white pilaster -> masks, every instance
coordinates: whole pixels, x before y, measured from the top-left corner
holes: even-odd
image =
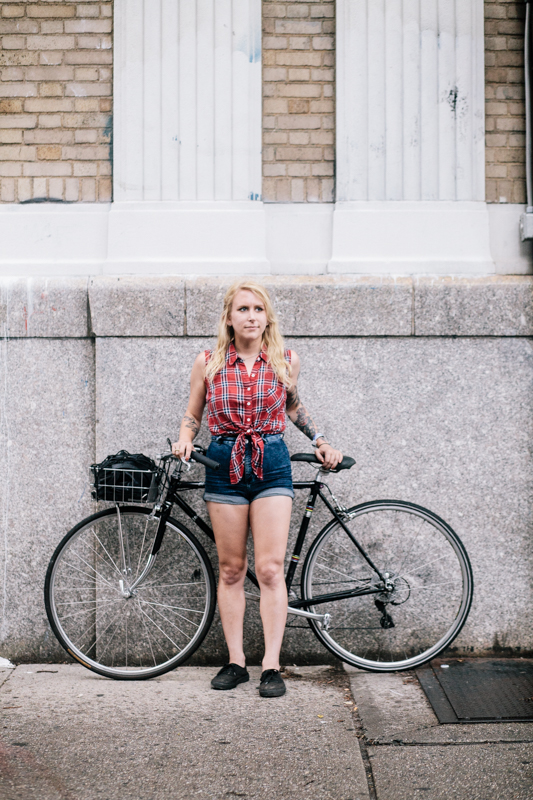
[[[267,270],[265,220],[261,197],[261,0],[115,0],[114,141],[114,203],[109,219],[107,269],[114,272],[179,270],[210,273],[234,271]]]
[[[115,0],[115,36],[114,199],[119,202],[144,200],[193,201],[243,201],[259,199],[261,188],[261,0]]]
[[[333,252],[329,267],[331,271],[361,272],[369,270],[369,255],[377,271],[439,272],[446,270],[474,272],[494,270],[489,251],[487,211],[484,202],[484,73],[483,0],[337,0],[337,149],[336,156],[337,202],[334,217]],[[361,228],[371,220],[372,234],[368,230],[366,254],[359,248]],[[404,219],[409,236],[403,235],[394,243],[389,241],[393,228],[398,236],[398,221]],[[452,249],[447,244],[459,221],[459,233]]]

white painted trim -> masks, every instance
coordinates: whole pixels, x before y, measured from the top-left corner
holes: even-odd
[[[186,203],[140,202],[105,204],[39,205],[0,205],[0,275],[19,275],[174,274],[225,274],[268,273],[270,268],[266,255],[266,224],[263,204],[259,202],[196,202]]]
[[[533,244],[531,240],[522,242],[519,232],[519,223],[520,215],[525,212],[527,206],[518,204],[487,204],[490,224],[490,243],[492,256],[496,265],[497,274],[507,274],[524,275],[533,274]]]
[[[333,221],[333,236],[332,257],[328,265],[328,272],[335,273],[397,275],[428,274],[440,275],[461,274],[492,274],[495,270],[489,247],[489,217],[485,203],[463,202],[424,202],[420,201],[386,202],[369,202],[336,203]]]
[[[255,272],[268,272],[269,266],[266,256],[265,219],[263,204],[256,202],[197,202],[186,203],[113,203],[109,219],[108,258],[105,268],[106,274],[175,272],[209,274]]]
[[[429,203],[416,202],[312,204],[264,204],[256,202],[133,203],[60,205],[56,204],[0,205],[0,276],[64,276],[110,274],[239,274],[318,275],[326,272],[370,275],[455,274],[531,274],[533,270],[532,243],[519,243],[518,220],[523,209],[521,205],[441,202]]]
[[[267,228],[267,256],[270,262],[272,274],[294,274],[313,275],[327,273],[327,264],[331,257],[334,204],[304,204],[288,203],[286,204],[265,204]]]
[[[84,275],[101,273],[107,257],[107,235],[110,204],[68,204],[41,204],[16,205],[0,204],[0,276],[25,276]]]

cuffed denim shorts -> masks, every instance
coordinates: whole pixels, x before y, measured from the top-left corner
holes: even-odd
[[[292,472],[289,454],[282,434],[263,435],[264,444],[263,465],[263,480],[259,480],[253,472],[251,463],[252,447],[250,438],[246,442],[243,478],[236,484],[230,484],[230,463],[232,449],[237,437],[222,435],[213,437],[207,451],[206,455],[220,464],[220,469],[215,471],[206,467],[205,491],[203,497],[205,501],[236,505],[247,505],[259,498],[274,496],[286,496],[294,498],[294,492],[292,482]]]

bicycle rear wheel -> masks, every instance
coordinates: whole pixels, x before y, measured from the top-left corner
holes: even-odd
[[[167,522],[162,545],[152,570],[130,597],[125,589],[141,574],[150,553],[159,521],[151,518],[147,508],[120,507],[120,517],[115,508],[104,510],[80,522],[62,540],[51,559],[45,580],[45,606],[52,629],[65,650],[79,662],[93,671],[111,678],[130,680],[151,678],[169,671],[183,662],[200,646],[212,622],[216,600],[215,580],[211,564],[202,546],[185,526],[173,519]]]
[[[318,535],[311,546],[304,564],[301,583],[302,597],[309,600],[336,592],[371,589],[375,593],[317,604],[309,609],[321,614],[330,613],[329,627],[316,620],[309,620],[309,624],[319,639],[329,650],[346,663],[369,671],[386,672],[405,670],[420,666],[435,657],[451,644],[463,626],[469,613],[473,594],[473,576],[467,553],[459,538],[447,523],[431,512],[417,505],[399,501],[384,500],[364,503],[349,510],[345,523],[356,540],[388,583],[388,588],[364,558],[340,524],[334,518]]]

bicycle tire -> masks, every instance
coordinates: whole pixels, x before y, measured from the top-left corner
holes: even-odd
[[[372,672],[396,672],[418,667],[440,654],[450,645],[465,624],[473,598],[473,575],[468,555],[460,539],[450,526],[434,513],[412,503],[390,500],[364,503],[349,509],[343,521],[383,575],[388,572],[394,588],[390,591],[316,604],[310,610],[331,615],[328,630],[321,621],[308,620],[310,626],[323,645],[340,659],[353,666]],[[301,580],[302,599],[308,600],[333,592],[384,586],[335,518],[318,533],[310,548],[304,563]]]
[[[115,508],[108,508],[83,520],[68,532],[55,550],[48,567],[44,589],[46,611],[52,630],[67,653],[84,666],[97,673],[117,680],[139,680],[152,678],[173,669],[190,657],[202,643],[212,622],[216,603],[216,590],[213,569],[205,550],[195,537],[183,524],[172,518],[168,520],[162,545],[152,571],[131,597],[125,597],[119,582],[125,578],[121,569],[118,516]],[[129,506],[120,508],[123,541],[128,552],[131,581],[139,575],[148,557],[159,520],[149,520],[150,509]]]

